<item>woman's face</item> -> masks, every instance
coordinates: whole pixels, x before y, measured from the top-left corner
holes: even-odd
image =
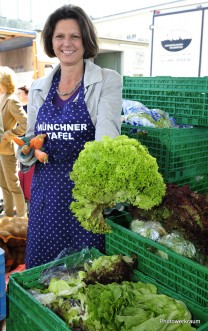
[[[17,92],[18,97],[21,102],[28,100],[27,99],[27,94],[25,93],[26,92],[20,89],[18,89]]]
[[[81,32],[78,24],[75,19],[64,19],[59,21],[58,21],[55,27],[52,39],[52,43],[55,55],[59,60],[61,64],[68,65],[73,65],[83,61],[83,56],[85,51],[83,45]]]

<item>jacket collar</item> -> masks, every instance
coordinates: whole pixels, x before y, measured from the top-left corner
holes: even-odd
[[[0,110],[2,110],[5,105],[7,101],[7,100],[12,99],[18,100],[18,99],[15,94],[4,94],[0,99]]]
[[[100,67],[96,65],[90,60],[86,59],[88,60],[84,60],[85,64],[84,85],[86,90],[90,85],[103,81],[102,80],[102,72]],[[31,90],[40,90],[40,94],[43,99],[45,100],[47,96],[51,86],[53,79],[53,78],[56,73],[60,68],[60,65],[57,65],[48,75],[39,79],[35,81],[35,84],[31,86]]]

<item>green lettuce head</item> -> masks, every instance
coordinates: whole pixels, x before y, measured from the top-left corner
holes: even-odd
[[[103,208],[111,208],[118,203],[128,203],[145,210],[151,209],[152,207],[160,204],[165,193],[166,187],[162,176],[158,171],[158,167],[156,159],[150,155],[146,147],[135,139],[129,138],[123,134],[115,138],[105,137],[100,141],[92,141],[86,143],[78,158],[75,162],[69,178],[74,182],[74,187],[72,193],[75,200],[71,203],[70,208],[78,220],[84,228],[95,233],[104,233],[111,232],[110,226],[104,221],[103,212]]]

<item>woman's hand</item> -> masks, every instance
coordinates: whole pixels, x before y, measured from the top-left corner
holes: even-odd
[[[9,134],[6,130],[6,133],[5,131],[2,137],[2,140],[6,140],[10,142],[13,140],[13,136],[9,135]]]

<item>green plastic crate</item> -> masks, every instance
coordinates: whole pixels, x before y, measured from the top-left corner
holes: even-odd
[[[207,181],[208,173],[208,128],[154,128],[141,126],[135,126],[128,124],[122,124],[121,130],[121,134],[138,140],[147,147],[150,154],[157,159],[157,162],[159,167],[159,171],[163,176],[166,183],[185,184],[189,184],[192,189],[196,191],[197,187],[199,192],[206,192],[208,187],[208,179]]]
[[[189,185],[192,190],[196,192],[203,193],[207,193],[208,191],[208,173],[204,173],[199,176],[182,178],[178,179],[174,179],[170,182],[179,186]],[[167,183],[169,182],[167,181],[166,181]]]
[[[163,91],[171,91],[173,86],[175,91],[187,90],[191,92],[197,91],[204,92],[204,93],[208,92],[208,77],[178,77],[166,76],[144,77],[136,77],[124,76],[123,79],[123,83],[124,87],[137,88],[138,86],[144,89],[157,90],[160,88]]]
[[[9,282],[9,291],[8,296],[9,308],[9,312],[7,320],[7,331],[57,331],[70,330],[62,320],[49,309],[44,307],[36,300],[35,300],[31,294],[27,292],[27,289],[37,285],[39,277],[42,271],[50,267],[51,263],[47,263],[47,264],[24,271],[25,272],[11,274]],[[141,281],[145,283],[152,283],[158,287],[158,292],[162,293],[183,301],[187,306],[192,314],[193,320],[200,320],[200,323],[196,323],[197,331],[208,331],[208,322],[207,311],[192,302],[173,292],[173,291],[158,283],[150,277],[147,276],[135,270],[134,277],[134,281]],[[69,265],[77,257],[79,257],[79,253],[77,253],[67,257],[64,261]],[[92,254],[95,258],[101,256],[101,253],[95,249],[91,249]],[[64,259],[57,261],[56,265],[62,264],[63,260]]]
[[[65,322],[49,309],[40,304],[27,290],[33,287],[37,286],[39,278],[43,270],[47,269],[51,266],[51,262],[43,265],[29,269],[25,271],[11,274],[9,278],[8,293],[8,316],[6,322],[7,331],[69,331],[70,329]],[[71,265],[74,260],[80,257],[80,253],[76,253],[64,258],[56,261],[53,265],[54,266],[60,265],[64,263]],[[92,257],[99,257],[101,254],[97,249],[91,249]]]
[[[131,231],[128,229],[130,222],[133,218],[129,213],[125,212],[118,216],[114,216],[106,218],[106,222],[112,227],[112,233],[106,235],[106,254],[109,255],[121,253],[126,255],[137,254],[138,258],[138,270],[144,274],[152,278],[172,290],[202,307],[208,312],[208,268],[197,263],[181,255],[176,253],[156,242]],[[159,250],[167,254],[168,259],[165,259],[154,253]]]
[[[168,112],[170,116],[173,116],[178,124],[187,124],[197,126],[208,126],[208,77],[132,77],[124,76],[123,81],[123,92],[122,94],[124,99],[139,101],[147,107],[151,109],[160,109]]]
[[[154,284],[157,288],[158,289],[158,293],[162,293],[174,298],[182,301],[185,303],[192,314],[192,321],[195,321],[195,326],[197,329],[197,331],[207,331],[208,329],[208,318],[207,314],[208,312],[204,309],[190,301],[190,300],[186,301],[182,295],[176,293],[169,289],[150,277],[149,277],[138,271],[135,271],[134,276],[134,280],[139,280],[144,283],[150,283]],[[196,321],[200,321],[200,323],[196,323]]]

